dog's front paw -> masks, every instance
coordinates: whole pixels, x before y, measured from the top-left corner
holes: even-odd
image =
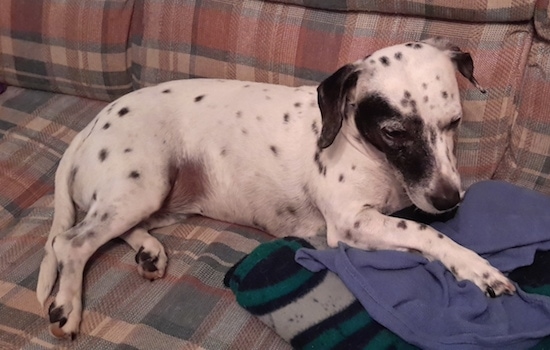
[[[488,296],[494,298],[503,294],[507,294],[511,295],[515,293],[516,288],[512,282],[497,269],[490,265],[490,263],[474,253],[468,259],[464,259],[460,264],[452,265],[448,268],[458,280],[470,280],[475,284]]]
[[[156,242],[152,244],[144,244],[138,251],[135,257],[136,262],[138,265],[138,273],[143,277],[151,281],[160,278],[164,276],[167,263],[167,256],[161,243],[155,240]]]

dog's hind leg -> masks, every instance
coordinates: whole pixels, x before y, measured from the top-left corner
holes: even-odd
[[[52,247],[52,243],[56,236],[66,231],[74,225],[76,216],[76,210],[71,196],[70,189],[79,168],[73,166],[73,157],[82,136],[78,134],[63,156],[59,164],[55,179],[54,215],[53,221],[45,247],[45,252],[40,267],[36,291],[38,300],[42,306],[51,292],[56,280],[58,271],[58,262]]]
[[[97,192],[97,197],[82,222],[63,233],[56,236],[52,241],[53,252],[57,258],[59,274],[59,291],[54,301],[49,308],[50,332],[57,337],[73,337],[78,331],[81,318],[82,304],[82,289],[83,273],[86,262],[96,250],[108,241],[119,236],[133,228],[159,209],[162,203],[162,190],[157,193],[154,187],[146,189],[141,188],[137,190],[133,185],[126,186],[126,183],[119,183],[112,187],[118,189],[114,191]]]
[[[153,280],[164,276],[167,263],[167,257],[163,245],[153,236],[148,231],[155,228],[166,227],[179,221],[174,216],[164,215],[162,216],[154,215],[134,228],[122,235],[121,238],[136,251],[135,261],[138,265],[137,268],[139,274],[146,279]]]

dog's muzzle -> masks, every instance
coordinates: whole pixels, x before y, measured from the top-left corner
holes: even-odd
[[[460,203],[461,199],[461,190],[455,186],[446,181],[439,181],[436,186],[432,194],[427,196],[428,201],[432,204],[434,208],[440,211],[446,211],[454,208]]]

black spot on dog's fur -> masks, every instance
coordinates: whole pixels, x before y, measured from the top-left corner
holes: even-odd
[[[437,236],[439,239],[443,239],[444,237],[444,235],[440,233],[438,233]]]
[[[405,108],[409,106],[409,100],[405,99],[404,97],[401,101],[402,108],[403,107]]]
[[[194,100],[196,102],[200,102],[205,96],[206,95],[199,95],[195,97]]]
[[[361,226],[361,222],[360,221],[356,221],[354,224],[354,228],[357,229]]]
[[[317,151],[314,156],[314,162],[317,164],[318,168],[320,174],[326,175],[326,167],[323,163],[320,158],[320,153],[321,152]]]
[[[92,199],[94,202],[97,198],[97,194],[94,190],[92,197]]]
[[[400,60],[401,60],[402,56],[402,53],[400,52],[398,52],[394,54],[395,59]]]
[[[412,47],[413,45],[413,43],[406,43],[405,46],[408,47]]]
[[[290,115],[287,113],[285,113],[283,117],[283,119],[284,123],[288,123],[289,121]]]
[[[129,178],[138,179],[140,177],[140,173],[139,172],[134,170],[135,171],[131,171],[129,175]]]
[[[50,323],[55,323],[59,322],[59,326],[61,327],[66,324],[67,320],[67,318],[63,316],[64,313],[63,306],[57,307],[54,301],[50,306],[48,310],[49,318]]]
[[[224,157],[226,156],[227,152],[228,151],[224,148],[223,148],[220,153],[221,156]]]
[[[422,44],[418,43],[415,43],[413,47],[415,49],[421,49],[423,47]]]
[[[351,230],[346,230],[345,234],[345,238],[348,240],[350,240],[354,237],[353,236],[351,232]]]
[[[341,174],[339,176],[339,182],[344,182],[344,176],[345,175]]]
[[[419,230],[423,230],[427,229],[427,225],[425,224],[419,224],[418,228]]]
[[[430,100],[429,99],[428,96],[424,96],[423,98],[423,102],[426,103]]]
[[[397,225],[398,228],[403,229],[407,229],[407,224],[405,220],[400,220]]]
[[[109,216],[109,215],[108,213],[104,213],[101,217],[100,220],[103,222],[107,220]]]
[[[319,135],[319,129],[317,125],[317,121],[314,121],[311,126],[311,128],[314,134],[317,136]]]
[[[278,150],[276,146],[272,145],[271,144],[270,149],[275,156],[278,156]]]
[[[422,87],[425,91],[428,87],[428,84],[426,83],[422,83]]]
[[[58,265],[57,269],[59,274],[62,274],[64,266],[63,262],[59,262]]]
[[[404,93],[404,98],[409,99],[411,98],[411,93],[409,91],[405,90]]]
[[[441,93],[443,98],[446,99],[448,98],[448,92],[446,91],[442,91],[442,93]]]
[[[161,92],[166,94],[167,93],[171,93],[171,90],[170,89],[166,89]]]
[[[296,102],[295,104],[294,102],[294,107],[298,108],[301,107],[301,102]]]
[[[122,117],[128,113],[129,113],[129,109],[126,107],[121,108],[118,112],[118,116],[121,117]]]
[[[355,171],[356,169],[356,165],[352,165],[351,168],[352,171]]]
[[[99,159],[101,162],[105,161],[108,155],[108,150],[106,149],[102,149],[101,151],[100,149],[99,156],[98,154]]]
[[[243,128],[241,130],[242,134],[247,135],[248,133],[247,129]]]
[[[236,117],[239,118],[243,117],[242,116],[242,111],[237,111],[236,113]]]
[[[106,122],[102,128],[105,130],[108,129],[111,125],[111,124],[107,122],[107,124]]]
[[[132,152],[132,149],[130,148],[126,148],[124,151],[124,153],[127,153]]]
[[[383,55],[380,59],[380,61],[384,66],[388,66],[390,65],[390,61],[388,57],[384,56]]]
[[[256,117],[257,121],[262,121],[263,117],[262,119],[262,116],[258,116]]]
[[[458,272],[455,266],[453,264],[451,267],[450,265],[450,271],[454,274],[452,275],[458,276]]]
[[[287,205],[286,210],[290,215],[295,216],[296,216],[297,212],[297,211],[294,207],[290,206],[288,206]]]

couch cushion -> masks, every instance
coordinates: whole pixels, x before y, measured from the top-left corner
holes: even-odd
[[[133,0],[112,0],[90,1],[84,0],[66,1],[44,0],[39,1],[25,0],[0,0],[0,69],[0,81],[13,85],[83,96],[97,99],[110,100],[131,90],[130,76],[127,65],[127,41],[133,7]]]
[[[166,247],[169,260],[166,277],[151,283],[138,275],[134,259],[135,253],[121,240],[112,241],[100,248],[87,265],[84,281],[84,315],[80,333],[74,342],[57,340],[50,335],[45,311],[41,309],[34,292],[43,251],[53,214],[53,183],[55,168],[63,152],[75,134],[87,124],[106,103],[72,96],[9,87],[0,97],[0,201],[0,349],[60,348],[81,349],[182,349],[290,349],[287,344],[253,316],[238,306],[232,293],[223,286],[224,275],[230,267],[259,244],[273,238],[256,230],[198,217],[188,219],[184,223],[157,230],[154,234]]]
[[[530,51],[522,88],[522,92],[519,98],[519,110],[516,116],[516,120],[511,131],[510,144],[499,167],[495,177],[501,179],[516,183],[522,186],[550,194],[550,113],[549,109],[550,85],[550,45],[545,41],[535,40]]]
[[[536,4],[535,13],[535,26],[538,35],[547,40],[550,40],[550,0],[538,0]]]
[[[446,36],[474,57],[477,79],[489,90],[487,95],[482,94],[460,76],[459,81],[464,103],[465,115],[459,147],[459,161],[465,185],[492,177],[508,143],[509,132],[517,106],[516,98],[532,36],[532,28],[529,23],[489,24],[439,21],[416,17],[394,16],[386,14],[351,12],[331,12],[315,9],[254,0],[225,0],[196,3],[190,0],[179,0],[171,2],[136,1],[136,20],[132,30],[132,70],[135,86],[140,87],[167,80],[192,77],[226,78],[267,82],[287,85],[316,84],[341,66],[385,46],[433,36]]]
[[[334,0],[269,0],[271,1],[328,10],[347,11],[364,11],[417,16],[440,19],[458,20],[472,22],[502,22],[525,21],[530,20],[533,16],[533,12],[536,0],[503,1],[497,0],[477,0],[459,1],[437,0],[397,0],[383,1],[361,0],[348,1]]]

